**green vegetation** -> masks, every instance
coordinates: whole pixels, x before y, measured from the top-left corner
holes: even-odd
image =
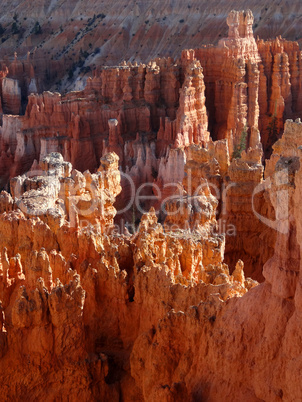
[[[72,80],[74,73],[75,68],[73,64],[72,68],[68,71],[68,80]]]
[[[13,35],[18,34],[20,33],[20,29],[16,21],[15,20],[12,24],[12,31]]]
[[[275,109],[273,115],[271,116],[271,120],[267,127],[268,135],[269,133],[269,138],[271,138],[273,139],[278,137],[278,133],[277,118],[277,101],[275,104]]]
[[[233,153],[232,158],[238,159],[242,157],[241,156],[242,152],[246,149],[247,143],[248,129],[247,125],[245,125],[242,131],[239,143],[235,148]]]
[[[277,123],[277,119],[275,115],[273,115],[270,122],[267,127],[267,128],[269,135],[270,138],[274,138],[278,136],[278,130]]]
[[[89,55],[89,53],[87,51],[83,51],[81,47],[80,52],[80,59],[84,58],[85,60]]]
[[[75,70],[78,68],[80,69],[80,72],[85,74],[91,71],[91,67],[89,66],[84,66],[86,57],[89,57],[89,53],[80,49],[79,59],[78,62],[74,62],[68,72],[68,80],[72,80],[73,79]],[[63,51],[65,50],[64,48]]]
[[[38,21],[35,24],[33,29],[32,32],[33,33],[36,35],[38,35],[42,33],[42,29]]]

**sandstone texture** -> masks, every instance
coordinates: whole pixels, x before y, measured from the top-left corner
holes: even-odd
[[[149,5],[137,3],[129,13],[131,4],[104,5],[101,12],[86,18],[91,8],[98,12],[99,2],[86,3],[84,17],[77,17],[84,6],[78,2],[45,2],[42,11],[40,2],[17,3],[13,17],[6,3],[0,1],[3,11],[0,21],[7,35],[10,17],[21,31],[21,12],[33,12],[18,38],[20,54],[2,61],[0,76],[1,121],[0,136],[0,376],[1,400],[166,401],[299,401],[302,395],[301,372],[301,305],[300,252],[301,242],[302,140],[301,53],[298,42],[282,39],[264,40],[276,27],[262,16],[278,21],[291,11],[282,2],[273,10],[252,1],[251,10],[226,12],[221,2],[214,2],[201,9],[202,3]],[[180,53],[166,35],[163,26],[175,27],[175,11],[183,30],[178,35],[179,47],[195,28],[190,19],[197,9],[200,13],[212,11],[217,18],[213,45],[203,45],[198,39]],[[68,92],[44,91],[46,82],[60,77],[55,71],[69,66],[70,52],[78,50],[84,66],[97,63],[91,77],[77,81],[78,90]],[[111,38],[93,56],[85,53],[89,34],[93,38],[108,28]],[[138,35],[149,45],[137,52],[137,59],[110,66],[133,50],[131,42],[141,47]],[[54,38],[65,46],[60,55],[51,51]],[[46,48],[53,59],[50,64],[40,56]],[[0,53],[17,38],[6,38],[0,48]],[[39,16],[41,23],[29,34],[30,24]],[[38,47],[23,59],[22,52],[34,44]],[[264,39],[254,38],[253,27],[264,33]],[[294,18],[287,32],[291,40],[295,26]],[[73,41],[70,29],[74,31],[84,28]],[[154,57],[164,48],[166,57]],[[140,62],[153,42],[152,51]],[[229,32],[217,30],[222,23]],[[99,64],[107,56],[109,65]],[[161,7],[166,10],[158,22]],[[120,28],[119,40],[112,41]],[[210,15],[207,24],[214,23]],[[70,72],[70,82],[76,70]]]
[[[221,302],[245,294],[258,283],[245,278],[241,260],[237,265],[234,274],[230,275],[228,266],[223,263],[224,237],[211,230],[216,226],[215,212],[217,201],[206,187],[199,198],[209,213],[195,216],[198,226],[193,235],[189,229],[170,231],[158,223],[154,209],[143,215],[137,234],[115,234],[113,223],[115,211],[113,206],[114,198],[121,190],[118,157],[115,153],[106,154],[101,160],[97,174],[87,171],[83,174],[76,170],[57,153],[51,153],[42,160],[40,175],[27,178],[18,176],[11,181],[12,198],[7,192],[1,192],[1,262],[0,291],[2,318],[0,368],[3,400],[17,399],[21,395],[33,399],[45,397],[55,399],[66,393],[71,398],[113,400],[144,400],[145,387],[130,374],[136,367],[137,347],[132,351],[141,334],[156,333],[156,326],[171,311],[185,311],[215,293]]]
[[[31,54],[38,80],[43,82],[43,90],[47,90],[55,83],[60,86],[60,79],[69,75],[69,71],[73,72],[73,80],[76,80],[78,73],[85,74],[85,70],[101,64],[116,65],[123,60],[137,60],[145,62],[156,57],[179,57],[182,48],[197,48],[201,44],[216,43],[227,34],[226,18],[233,8],[242,9],[249,7],[255,16],[254,29],[257,35],[265,40],[281,34],[289,40],[301,40],[299,21],[300,16],[299,1],[287,2],[282,0],[277,3],[265,4],[259,0],[251,0],[248,5],[242,0],[234,2],[214,0],[210,2],[204,0],[181,1],[177,0],[172,3],[161,2],[151,3],[120,0],[117,4],[107,1],[101,2],[94,0],[87,3],[79,0],[66,1],[62,0],[40,2],[27,0],[10,2],[0,0],[1,14],[0,22],[2,26],[0,48],[0,57],[7,58],[8,63],[14,59],[14,53],[16,49],[22,59],[26,59],[28,50]],[[68,85],[67,80],[63,85]]]
[[[262,266],[273,253],[275,239],[273,232],[259,221],[254,219],[253,200],[257,205],[258,211],[268,217],[274,214],[269,198],[263,193],[252,199],[253,191],[262,182],[264,157],[268,158],[272,152],[272,144],[281,136],[286,118],[296,118],[302,113],[299,97],[301,82],[301,52],[297,43],[278,38],[274,41],[255,40],[253,33],[254,16],[251,11],[233,12],[226,18],[229,31],[226,38],[221,38],[217,46],[205,46],[192,50],[184,50],[178,60],[171,58],[157,58],[146,64],[134,62],[112,67],[98,67],[87,81],[84,89],[63,94],[46,91],[41,94],[30,93],[24,115],[3,114],[0,141],[1,145],[0,168],[2,188],[7,188],[9,179],[31,170],[50,152],[58,152],[79,171],[97,171],[99,158],[113,151],[119,156],[119,165],[123,172],[121,183],[123,190],[117,198],[116,206],[119,212],[130,202],[133,192],[148,182],[159,190],[144,187],[141,194],[148,199],[137,207],[118,214],[115,220],[138,224],[141,217],[151,206],[160,207],[167,198],[178,192],[186,173],[185,166],[187,162],[196,164],[197,175],[211,181],[211,190],[225,205],[217,209],[219,222],[236,226],[237,237],[226,240],[226,260],[233,267],[240,258],[244,259],[246,272],[258,280],[263,280]],[[8,69],[16,78],[3,78],[3,107],[20,108],[17,98],[29,93],[34,84],[40,85],[33,68],[30,54],[26,62],[19,61],[17,55]],[[191,152],[193,144],[202,147],[200,152]],[[227,195],[225,202],[221,199],[225,190]],[[165,213],[161,211],[160,219],[163,223]],[[264,240],[258,248],[259,235]]]

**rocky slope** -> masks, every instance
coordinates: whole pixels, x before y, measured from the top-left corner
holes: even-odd
[[[8,58],[11,62],[14,56],[12,52],[17,51],[21,58],[25,58],[28,51],[32,53],[37,76],[41,83],[41,90],[55,88],[54,83],[68,85],[78,76],[80,70],[84,73],[91,67],[102,64],[113,65],[125,60],[146,62],[156,57],[179,57],[183,48],[197,48],[202,44],[215,43],[227,33],[226,17],[231,9],[243,9],[247,6],[245,1],[201,1],[193,0],[166,2],[126,1],[121,0],[118,4],[106,1],[96,1],[84,2],[80,0],[52,0],[38,1],[21,0],[12,2],[0,1],[1,15],[0,22],[2,26],[0,50],[0,58]],[[290,40],[300,40],[301,36],[299,27],[301,16],[300,3],[282,1],[264,4],[258,0],[251,0],[248,5],[255,17],[254,29],[256,34],[265,39],[281,35]],[[70,81],[60,82],[65,73],[69,73]]]
[[[124,62],[119,66],[99,66],[82,90],[62,94],[55,92],[31,93],[42,87],[33,56],[21,61],[16,55],[11,63],[2,65],[0,92],[3,113],[0,131],[0,168],[1,182],[0,209],[0,383],[3,401],[17,399],[135,401],[207,400],[212,401],[298,401],[302,393],[300,381],[300,221],[302,136],[301,107],[302,59],[298,44],[279,38],[270,41],[256,40],[253,34],[254,16],[248,12],[231,12],[227,17],[228,34],[214,46],[208,45],[182,51],[180,59],[156,58],[145,64]],[[53,2],[44,5],[42,16],[52,6],[54,14],[60,9],[62,22],[69,11],[67,3]],[[28,94],[28,103],[23,115],[19,114]],[[34,3],[23,2],[21,7],[34,7]],[[92,23],[107,17],[96,15]]]

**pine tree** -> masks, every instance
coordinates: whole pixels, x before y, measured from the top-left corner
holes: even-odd
[[[246,149],[247,143],[248,128],[247,125],[245,125],[242,131],[239,143],[235,148],[232,157],[236,159],[242,158],[241,157],[242,152]]]

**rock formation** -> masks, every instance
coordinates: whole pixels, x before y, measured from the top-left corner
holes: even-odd
[[[273,175],[264,184],[269,191],[270,198],[277,215],[276,220],[270,221],[277,230],[277,238],[275,254],[264,266],[265,282],[250,291],[244,296],[226,303],[213,296],[207,301],[185,311],[172,311],[160,321],[154,331],[140,336],[133,345],[131,373],[142,387],[145,400],[154,400],[155,398],[179,400],[201,399],[210,400],[295,400],[301,396],[301,388],[297,378],[300,366],[296,359],[301,353],[298,345],[300,336],[299,323],[300,318],[299,307],[300,289],[299,274],[300,266],[299,209],[298,205],[300,198],[300,151],[301,123],[287,122],[282,140],[275,147],[268,173]],[[242,266],[239,262],[233,274],[236,278],[240,278]],[[181,334],[180,338],[175,334]]]
[[[187,2],[177,0],[170,4],[162,3],[150,9],[148,3],[137,4],[133,1],[119,1],[118,6],[109,1],[85,3],[79,0],[70,0],[67,5],[63,0],[59,0],[45,4],[33,3],[28,0],[11,4],[1,0],[0,4],[2,12],[1,24],[0,59],[6,59],[6,66],[14,62],[14,52],[17,47],[20,59],[25,61],[30,50],[35,73],[35,78],[40,90],[49,90],[52,85],[54,91],[59,86],[65,87],[69,85],[81,86],[77,79],[79,74],[87,76],[94,67],[100,65],[117,65],[124,60],[147,62],[157,57],[179,57],[182,48],[196,48],[203,44],[217,43],[227,32],[225,21],[233,6],[228,1],[214,2],[194,0]],[[276,4],[264,4],[259,0],[251,0],[248,4],[255,16],[253,28],[261,38],[268,39],[281,34],[289,40],[300,40],[298,2],[287,3],[283,0]],[[246,1],[240,0],[235,5],[240,9],[246,7]]]
[[[4,112],[13,114],[14,115],[19,115],[21,111],[21,90],[18,84],[18,82],[19,81],[8,78],[4,78],[2,81],[2,90],[3,106]]]
[[[16,177],[11,183],[13,199],[5,192],[1,192],[1,261],[0,292],[2,319],[0,368],[5,400],[18,397],[23,382],[16,381],[14,388],[5,386],[17,372],[20,379],[29,360],[28,383],[25,393],[30,398],[41,397],[45,391],[38,386],[43,375],[45,387],[53,381],[57,384],[52,391],[53,398],[70,389],[72,395],[81,395],[84,399],[101,397],[105,400],[114,400],[124,394],[126,399],[136,396],[139,401],[143,396],[143,390],[130,374],[132,363],[132,347],[139,334],[148,333],[172,309],[183,310],[216,292],[224,301],[245,293],[257,283],[244,278],[241,262],[232,276],[223,261],[224,236],[214,234],[216,200],[206,189],[200,197],[203,203],[207,198],[212,212],[206,220],[199,218],[199,229],[193,237],[188,229],[164,231],[153,210],[142,217],[138,232],[134,235],[115,233],[112,219],[115,213],[112,203],[119,190],[120,173],[117,169],[117,155],[113,153],[102,157],[98,174],[79,173],[59,154],[53,153],[42,159],[40,175],[28,178]],[[86,379],[78,383],[75,391],[71,391],[74,381],[82,376]],[[55,374],[54,379],[50,371],[45,371],[50,363]],[[213,254],[212,244],[217,247]],[[59,386],[62,377],[66,380]],[[67,370],[74,372],[71,377]]]
[[[298,401],[302,393],[300,378],[300,224],[302,123],[300,119],[293,120],[301,114],[301,53],[297,43],[278,38],[268,41],[253,38],[253,12],[231,11],[227,19],[228,35],[220,38],[217,45],[183,50],[180,59],[156,57],[144,64],[135,62],[96,68],[85,85],[79,81],[80,90],[64,93],[46,91],[37,93],[44,85],[41,75],[45,60],[36,68],[38,49],[23,62],[17,58],[2,65],[0,93],[3,114],[0,129],[0,258],[0,382],[2,400],[70,399],[116,401],[184,401],[195,400]],[[108,22],[106,14],[97,14],[87,22],[88,30]],[[61,2],[50,6],[58,18]],[[58,27],[58,37],[69,34]],[[36,26],[36,37],[45,30]],[[129,28],[125,27],[121,36],[125,39]],[[63,22],[69,5],[60,17]],[[88,57],[81,49],[80,58]],[[140,5],[132,12],[139,14]]]
[[[238,261],[232,276],[223,260],[225,238],[215,231],[217,200],[211,193],[209,184],[221,181],[228,170],[236,172],[240,163],[245,167],[241,171],[246,180],[261,174],[261,153],[247,154],[229,164],[224,151],[227,142],[212,143],[208,150],[194,144],[189,147],[185,170],[193,169],[195,173],[204,172],[200,177],[193,175],[192,191],[197,192],[194,202],[186,197],[189,188],[188,175],[183,180],[184,198],[170,200],[165,227],[158,223],[154,208],[142,217],[138,231],[133,235],[114,231],[112,203],[120,188],[116,153],[103,156],[98,174],[79,174],[58,153],[44,157],[39,175],[28,178],[16,177],[11,184],[13,198],[3,191],[1,195],[1,279],[2,321],[0,366],[4,400],[18,398],[22,389],[22,378],[28,378],[25,393],[29,398],[42,398],[46,386],[53,384],[52,399],[62,392],[88,399],[118,400],[122,395],[125,400],[182,399],[231,400],[236,392],[238,399],[261,400],[300,398],[299,366],[293,361],[299,354],[297,343],[299,334],[299,249],[300,151],[301,123],[289,121],[286,125],[284,136],[274,147],[274,152],[267,164],[263,185],[276,212],[276,221],[272,220],[277,237],[274,255],[264,266],[265,282],[260,285],[244,276],[242,261]],[[99,207],[87,212],[93,197],[91,190],[93,181],[110,219],[100,221]],[[212,152],[216,153],[222,169],[205,168]],[[186,213],[172,214],[181,204]],[[287,198],[289,209],[282,209]],[[30,370],[24,367],[30,359]],[[75,392],[74,382],[77,378],[78,382]],[[202,179],[205,184],[198,190]],[[73,209],[76,219],[70,216]]]
[[[119,163],[123,173],[121,181],[123,191],[117,198],[118,216],[115,220],[137,225],[141,216],[153,206],[158,208],[179,189],[185,174],[185,165],[189,158],[200,167],[200,158],[210,165],[201,167],[203,174],[216,188],[214,192],[223,193],[226,188],[230,188],[227,210],[218,205],[218,220],[237,227],[236,241],[226,241],[226,258],[232,267],[240,257],[245,261],[245,272],[262,281],[262,266],[271,255],[274,247],[274,236],[256,221],[252,225],[254,229],[250,229],[254,216],[251,206],[253,190],[261,183],[262,175],[260,148],[264,148],[265,156],[270,156],[272,143],[282,134],[284,118],[299,115],[299,62],[300,52],[297,44],[279,39],[273,42],[255,41],[252,30],[253,16],[251,12],[231,12],[227,20],[229,27],[228,37],[220,40],[217,47],[207,46],[199,49],[183,51],[181,59],[176,61],[171,58],[153,60],[147,64],[125,63],[117,67],[104,67],[96,70],[83,90],[62,95],[45,91],[42,95],[30,94],[24,116],[3,115],[0,163],[2,189],[7,185],[8,179],[27,172],[49,153],[58,151],[82,173],[87,169],[96,172],[99,158],[109,152],[115,152],[119,157]],[[26,70],[32,78],[31,58],[23,65],[16,57],[9,67],[23,89]],[[229,159],[223,161],[214,149],[209,135],[215,140],[227,140]],[[145,186],[140,193],[146,199],[133,209],[120,213],[141,186]],[[262,198],[255,198],[260,209],[268,216],[273,213],[268,197]],[[267,241],[263,242],[263,248],[267,248],[268,252],[256,248],[257,238],[264,233]],[[189,151],[192,144],[205,149],[200,154]],[[245,150],[247,159],[244,163],[235,161]],[[4,105],[12,101],[9,95],[3,95]],[[222,170],[220,179],[215,178],[215,169]],[[241,170],[254,171],[249,179]],[[243,238],[250,237],[251,230],[255,238],[247,243]],[[161,210],[160,221],[166,215]],[[242,183],[234,187],[233,183]],[[276,110],[272,105],[278,105]],[[145,184],[150,183],[149,189]]]
[[[248,129],[247,145],[253,147],[257,146],[260,140],[258,129],[259,111],[258,95],[259,89],[259,79],[260,75],[258,67],[261,60],[253,34],[252,26],[253,22],[253,16],[250,10],[246,12],[231,12],[227,20],[229,30],[228,37],[219,41],[218,47],[213,48],[209,46],[197,49],[193,52],[183,52],[182,58],[195,58],[199,60],[204,70],[206,89],[206,101],[209,114],[209,127],[214,139],[228,139],[231,154],[239,145],[244,131]]]

